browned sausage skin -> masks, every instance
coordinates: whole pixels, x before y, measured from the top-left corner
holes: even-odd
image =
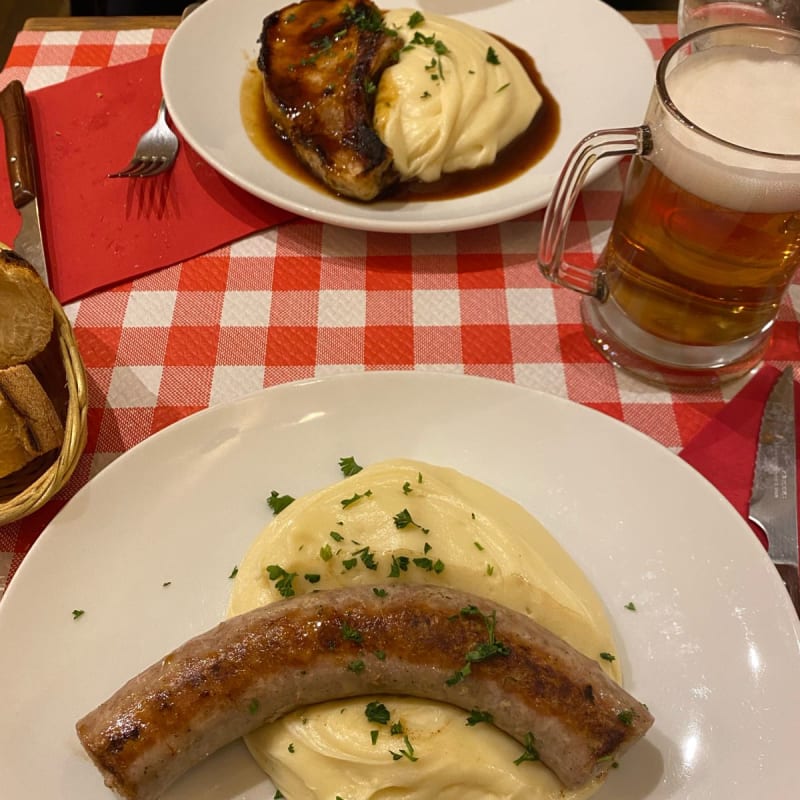
[[[494,724],[534,752],[569,787],[581,785],[600,772],[648,730],[654,720],[648,710],[613,681],[592,661],[525,615],[478,596],[443,587],[407,584],[384,587],[358,587],[321,591],[280,601],[232,618],[190,640],[134,678],[77,723],[78,737],[112,789],[131,800],[154,800],[181,774],[220,747],[299,707],[339,698],[379,694],[409,695],[447,702],[468,711],[476,708],[491,713]]]

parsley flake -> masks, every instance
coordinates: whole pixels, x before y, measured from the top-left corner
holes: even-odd
[[[293,502],[295,498],[289,495],[279,495],[277,491],[273,490],[267,500],[267,504],[272,511],[274,515],[276,515],[286,508]]]
[[[348,498],[341,500],[341,504],[343,508],[347,508],[359,500],[363,498],[372,496],[372,490],[368,490],[362,494],[356,493],[350,498]]]
[[[370,701],[365,708],[365,715],[367,720],[371,722],[384,725],[389,723],[390,717],[390,712],[384,704],[376,701]]]
[[[602,652],[599,654],[600,658],[606,661],[611,662],[615,661],[616,657],[612,654],[607,652]]]
[[[274,582],[276,590],[284,597],[290,597],[295,595],[295,591],[293,585],[294,578],[297,577],[297,573],[290,573],[278,565],[268,565],[266,569],[270,580]]]
[[[476,709],[472,709],[466,721],[466,726],[474,726],[482,722],[491,723],[493,722],[493,717],[491,713],[487,711],[483,711]]]
[[[363,469],[355,460],[353,457],[343,457],[339,459],[339,466],[342,473],[345,477],[349,477],[358,473]]]
[[[534,739],[532,734],[529,731],[526,735],[525,744],[525,748],[522,754],[513,762],[516,766],[526,761],[539,761],[540,757],[538,752],[534,746]]]
[[[408,509],[403,509],[402,511],[394,515],[394,525],[399,529],[403,529],[410,526],[417,527],[425,534],[429,533],[429,529],[423,527],[414,521]]]

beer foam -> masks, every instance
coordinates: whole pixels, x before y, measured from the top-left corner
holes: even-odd
[[[655,149],[651,159],[668,177],[688,191],[708,201],[739,210],[769,213],[800,210],[800,104],[797,100],[797,88],[800,84],[800,57],[773,53],[763,47],[723,46],[696,53],[673,69],[666,77],[667,91],[680,112],[697,127],[723,140],[764,154],[747,153],[692,133],[666,113],[652,122]],[[795,159],[780,159],[767,154],[793,154]]]

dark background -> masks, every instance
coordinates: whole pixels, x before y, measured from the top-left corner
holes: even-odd
[[[73,15],[120,14],[124,15],[167,14],[180,14],[187,3],[185,0],[72,0],[71,5]],[[603,0],[610,5],[620,10],[641,9],[666,9],[677,8],[678,0]]]

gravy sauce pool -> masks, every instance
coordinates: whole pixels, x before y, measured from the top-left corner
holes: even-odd
[[[492,165],[473,170],[451,173],[432,183],[413,181],[397,185],[379,198],[407,202],[452,199],[478,193],[510,182],[542,159],[552,147],[560,128],[560,110],[556,100],[544,84],[532,57],[525,51],[500,37],[495,36],[515,54],[542,97],[542,105],[527,130],[501,151]],[[305,184],[324,192],[329,190],[309,173],[297,159],[290,145],[277,133],[264,103],[261,75],[254,63],[246,71],[240,91],[240,111],[245,131],[260,153],[282,171]]]

